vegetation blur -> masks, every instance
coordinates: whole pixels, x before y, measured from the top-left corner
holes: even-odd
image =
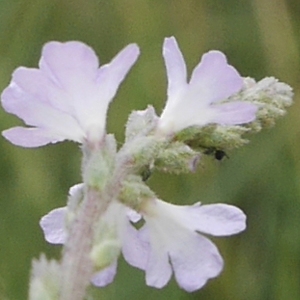
[[[274,128],[249,137],[249,145],[227,154],[221,162],[212,157],[204,158],[196,174],[181,175],[153,174],[148,183],[163,200],[178,204],[191,204],[200,200],[203,204],[220,202],[237,205],[248,215],[248,229],[235,237],[213,239],[224,257],[225,265],[223,273],[200,290],[190,294],[181,290],[173,279],[167,287],[157,290],[146,286],[143,272],[128,266],[121,258],[115,282],[103,289],[91,289],[95,299],[109,300],[120,299],[171,299],[190,300],[194,299],[251,300],[300,300],[300,101],[299,97],[300,81],[300,1],[294,0],[107,0],[0,0],[0,87],[2,91],[9,82],[13,71],[17,66],[37,67],[42,45],[48,41],[80,40],[92,46],[100,58],[101,63],[106,63],[127,44],[135,42],[141,47],[141,56],[121,87],[109,110],[107,131],[115,134],[121,145],[124,137],[124,127],[129,113],[135,109],[144,109],[151,103],[160,114],[166,99],[166,74],[161,52],[164,37],[175,36],[185,56],[190,72],[205,51],[216,49],[225,52],[230,63],[236,67],[243,76],[250,76],[258,80],[268,76],[274,76],[292,86],[295,91],[295,102],[285,117],[279,120]],[[65,205],[69,187],[81,181],[80,175],[81,153],[78,145],[66,142],[35,149],[26,149],[17,147],[2,139],[0,143],[0,181],[1,195],[0,224],[0,300],[26,300],[32,258],[37,258],[42,251],[50,258],[59,258],[61,247],[46,244],[38,224],[39,219],[51,209]],[[19,119],[0,110],[0,130],[22,124]]]

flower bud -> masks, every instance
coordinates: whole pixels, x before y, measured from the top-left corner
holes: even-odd
[[[238,99],[244,101],[250,102],[254,104],[258,107],[257,116],[256,120],[246,126],[251,129],[252,132],[257,132],[264,128],[268,128],[274,125],[277,118],[283,116],[286,112],[286,108],[293,104],[293,100],[292,99],[294,94],[292,88],[288,85],[284,83],[273,77],[267,77],[257,82],[251,78],[244,78],[244,86],[241,92],[234,96],[233,97]]]
[[[126,126],[126,130],[125,134],[126,138],[126,142],[130,140],[131,140],[137,136],[145,136],[149,134],[156,126],[158,121],[158,118],[153,107],[151,106],[147,106],[149,107],[145,110],[141,111],[133,111],[130,115],[127,122]]]
[[[160,152],[155,162],[155,168],[161,171],[165,172],[176,173],[176,174],[190,172],[195,172],[198,163],[200,158],[200,154],[192,149],[188,146],[183,143],[179,142],[171,143],[169,147]]]
[[[118,240],[116,239],[108,239],[94,246],[91,251],[90,256],[95,266],[97,271],[101,270],[107,267],[113,263],[117,259],[119,255],[121,250],[121,246]]]
[[[155,193],[143,182],[140,176],[136,175],[130,175],[126,180],[122,182],[122,187],[121,192],[119,196],[119,200],[126,205],[138,211],[141,205],[144,201],[146,199],[152,198],[155,197]]]

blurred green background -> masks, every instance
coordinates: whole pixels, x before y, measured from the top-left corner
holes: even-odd
[[[126,265],[121,259],[117,276],[113,284],[104,289],[93,289],[94,299],[172,299],[289,300],[300,299],[300,127],[299,108],[300,68],[299,60],[300,38],[300,0],[120,0],[0,0],[0,85],[1,91],[9,82],[12,71],[20,65],[37,67],[42,45],[49,40],[81,40],[94,48],[103,63],[107,62],[128,43],[135,42],[139,44],[142,55],[122,86],[109,111],[108,122],[108,131],[116,134],[118,141],[122,142],[125,121],[132,109],[143,109],[149,104],[153,104],[159,113],[163,107],[166,96],[166,78],[161,49],[164,37],[175,35],[184,54],[190,71],[199,60],[202,53],[211,49],[218,49],[226,53],[229,60],[243,75],[259,79],[272,75],[289,84],[296,90],[295,103],[286,116],[278,121],[276,127],[251,137],[250,145],[227,154],[231,157],[220,162],[210,159],[194,175],[171,176],[163,174],[154,174],[150,181],[150,185],[162,199],[175,203],[192,203],[199,201],[206,203],[221,202],[234,204],[243,209],[248,217],[248,227],[246,232],[234,237],[214,239],[224,257],[226,265],[220,277],[211,281],[200,291],[189,294],[179,289],[174,281],[162,290],[156,290],[145,286],[143,272]],[[68,142],[36,149],[24,149],[15,147],[2,138],[0,145],[0,183],[1,191],[0,228],[0,299],[18,300],[26,299],[31,261],[43,251],[50,257],[59,257],[60,248],[46,244],[38,224],[40,217],[55,207],[64,206],[68,189],[71,185],[80,182],[80,151],[77,145]],[[21,121],[1,110],[0,123],[1,130],[20,124]]]

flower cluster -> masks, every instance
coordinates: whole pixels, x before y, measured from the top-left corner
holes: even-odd
[[[274,112],[273,106],[260,101],[260,95],[252,99],[243,79],[236,69],[229,65],[224,54],[218,51],[211,51],[203,55],[188,81],[185,62],[174,36],[164,40],[163,52],[168,78],[167,101],[161,116],[157,116],[152,107],[131,113],[126,126],[126,141],[118,152],[114,137],[106,134],[105,126],[107,109],[119,86],[139,56],[139,47],[134,44],[128,45],[108,64],[99,67],[99,61],[93,50],[81,42],[50,42],[44,46],[38,69],[19,67],[13,74],[11,82],[2,95],[2,104],[5,110],[21,118],[28,127],[15,127],[4,131],[3,136],[13,144],[25,147],[37,147],[70,139],[83,145],[83,183],[71,188],[67,206],[55,209],[42,218],[40,223],[46,239],[51,244],[66,244],[62,265],[54,265],[57,271],[60,267],[64,278],[77,278],[73,284],[76,288],[80,276],[67,277],[65,273],[77,271],[71,262],[65,263],[67,259],[86,264],[82,270],[96,286],[104,286],[112,282],[116,273],[118,256],[122,253],[126,261],[131,265],[145,271],[147,285],[158,288],[164,287],[169,281],[173,273],[179,286],[189,292],[199,289],[210,279],[219,275],[223,267],[223,260],[217,248],[205,235],[228,236],[239,233],[246,228],[246,216],[240,209],[232,205],[222,204],[180,206],[161,201],[145,183],[154,170],[178,173],[194,171],[203,154],[240,145],[241,135],[251,129],[251,124],[256,124],[257,113],[263,121]],[[277,89],[271,97],[281,103],[280,88],[276,84]],[[36,261],[33,269],[40,270],[48,265],[43,257],[40,267]],[[80,243],[84,244],[80,251],[69,251],[73,247],[79,247]],[[64,292],[70,297],[65,299],[73,299],[71,288]],[[269,85],[266,93],[261,86],[259,90],[263,96],[269,94]],[[285,96],[291,100],[292,95],[285,92]],[[282,84],[285,91],[289,90],[286,85]],[[142,222],[142,226],[136,226],[136,222]],[[280,105],[282,112],[286,105]],[[257,84],[252,82],[251,89]]]
[[[179,286],[190,292],[201,288],[209,279],[218,276],[223,267],[223,260],[216,246],[200,233],[216,236],[229,236],[243,231],[246,226],[246,217],[242,211],[234,206],[223,204],[202,205],[198,203],[191,206],[180,206],[167,203],[159,199],[152,199],[146,203],[140,216],[122,204],[114,201],[106,212],[108,228],[116,228],[115,237],[115,243],[119,244],[125,260],[131,265],[145,271],[147,285],[160,288],[166,285],[170,279],[173,271]],[[44,232],[46,240],[53,244],[65,244],[67,233],[66,222],[68,211],[66,207],[55,209],[42,218],[40,224]],[[92,277],[92,282],[97,286],[103,286],[112,282],[117,268],[116,258],[113,262]],[[131,223],[139,221],[141,216],[146,223],[137,230]]]

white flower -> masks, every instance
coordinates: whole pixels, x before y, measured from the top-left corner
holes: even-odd
[[[39,64],[39,69],[33,69],[21,67],[14,71],[11,83],[4,91],[2,95],[2,105],[7,112],[17,115],[30,127],[15,127],[3,132],[4,137],[14,144],[25,147],[36,147],[65,140],[70,140],[81,143],[85,141],[97,143],[101,140],[105,131],[106,115],[107,109],[119,86],[139,55],[139,50],[136,44],[127,45],[109,64],[99,67],[99,61],[93,50],[81,42],[72,41],[67,43],[49,42],[44,46]]]
[[[168,96],[166,105],[161,115],[158,130],[169,135],[191,126],[204,126],[211,123],[226,124],[230,125],[247,123],[255,120],[256,106],[250,103],[239,101],[220,103],[241,90],[243,83],[243,79],[239,74],[232,66],[228,65],[225,55],[218,51],[211,51],[203,55],[202,59],[193,72],[189,84],[187,81],[187,73],[184,59],[176,41],[174,37],[164,39],[163,54],[166,66],[168,79]]]
[[[179,206],[170,204],[158,199],[148,200],[141,213],[145,221],[143,227],[138,230],[130,224],[129,220],[136,222],[141,217],[120,203],[113,202],[103,217],[110,226],[116,228],[116,238],[119,242],[121,250],[126,261],[131,265],[145,271],[147,285],[158,288],[164,287],[170,279],[173,272],[180,287],[190,292],[202,288],[209,279],[218,276],[223,267],[223,260],[216,246],[208,239],[199,232],[216,236],[229,236],[243,231],[246,226],[246,217],[241,210],[231,205],[221,204],[200,205],[200,203],[190,206]],[[65,242],[66,235],[65,228],[65,220],[66,208],[60,208],[52,211],[41,219],[40,224],[44,232],[47,241],[54,244]],[[109,266],[94,275],[91,281],[97,286],[104,286],[112,282],[117,270],[117,258],[115,258]],[[105,231],[98,234],[105,235]]]
[[[112,201],[104,215],[101,218],[101,225],[95,234],[99,240],[94,242],[101,249],[101,245],[105,245],[108,242],[113,241],[115,251],[115,245],[119,245],[120,249],[126,261],[131,265],[144,270],[146,262],[149,244],[142,241],[138,238],[138,231],[131,225],[130,220],[134,222],[140,217],[128,208],[116,201]],[[67,207],[62,207],[53,210],[41,218],[40,225],[43,231],[46,241],[52,244],[65,244],[67,237],[67,232],[66,219],[68,211]],[[97,255],[102,257],[104,261],[111,258],[111,263],[99,272],[95,273],[91,280],[94,285],[101,287],[110,284],[113,280],[117,271],[117,261],[118,257],[111,257],[111,253],[106,253],[105,251]],[[101,265],[102,261],[99,262]],[[72,187],[70,192],[72,192]]]
[[[187,291],[192,292],[204,286],[208,279],[218,276],[223,267],[223,260],[216,246],[208,239],[199,232],[216,236],[226,236],[238,233],[244,230],[246,226],[246,217],[242,211],[234,206],[223,204],[211,204],[202,206],[198,203],[192,206],[179,206],[171,204],[156,199],[149,202],[143,210],[142,214],[145,221],[144,225],[140,230],[140,239],[150,244],[150,249],[145,269],[147,285],[152,286],[157,288],[161,288],[167,284],[173,272],[180,287]]]

